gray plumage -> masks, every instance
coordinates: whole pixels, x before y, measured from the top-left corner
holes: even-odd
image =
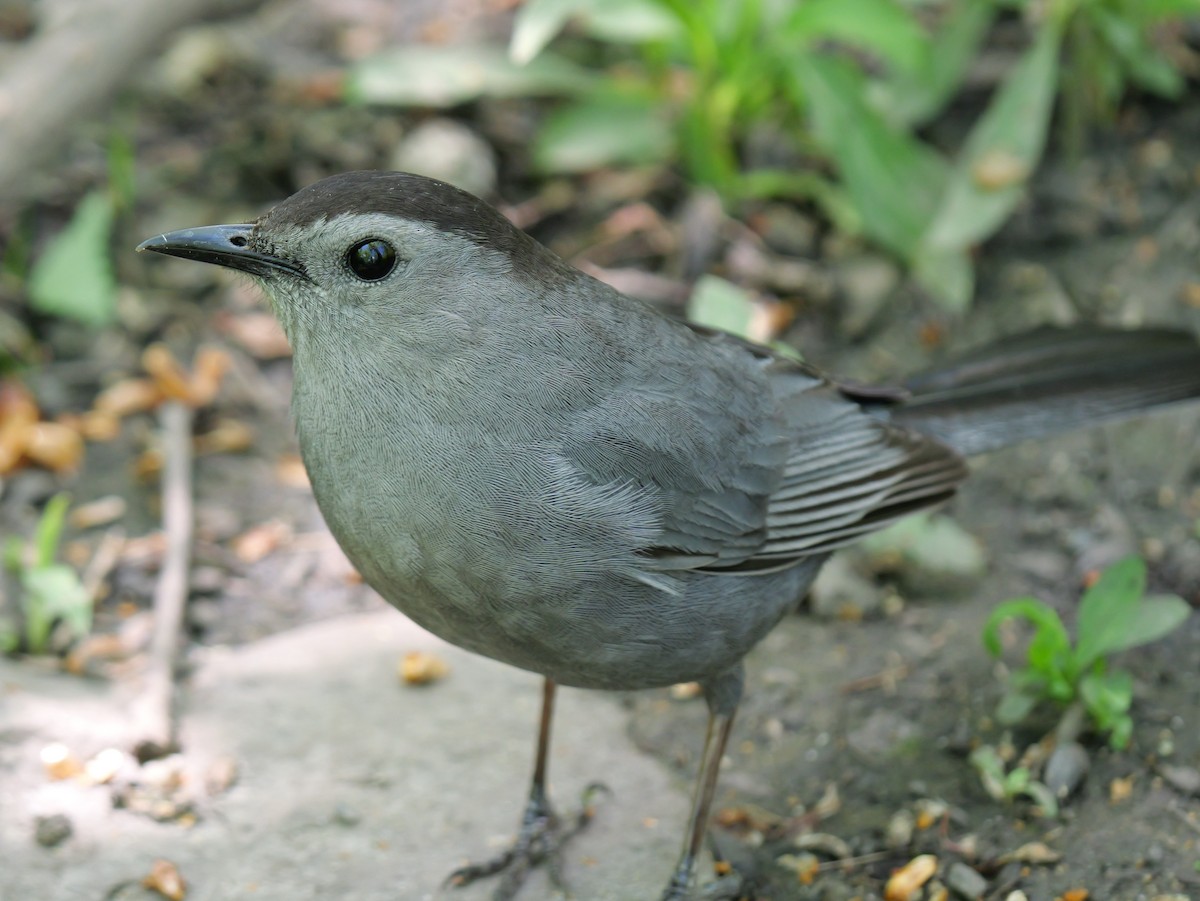
[[[480,200],[439,182],[400,173],[348,173],[301,190],[254,224],[184,230],[149,240],[141,248],[238,268],[260,279],[294,349],[294,414],[303,456],[319,506],[338,541],[370,585],[421,625],[457,645],[548,677],[538,758],[518,849],[548,820],[543,778],[554,682],[588,688],[636,689],[694,680],[703,684],[711,715],[702,774],[682,857],[663,899],[685,897],[741,686],[741,660],[806,590],[829,552],[911,512],[945,502],[968,473],[961,456],[1200,395],[1200,351],[1191,335],[1163,331],[1045,330],[1007,340],[909,381],[903,390],[851,388],[743,340],[671,319],[568,266]],[[504,863],[461,870],[465,880],[497,871]]]

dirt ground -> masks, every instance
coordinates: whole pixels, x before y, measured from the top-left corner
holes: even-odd
[[[1200,602],[1199,410],[1181,410],[992,455],[974,465],[973,477],[947,511],[987,549],[988,573],[967,589],[929,598],[875,580],[871,590],[889,600],[863,621],[815,617],[801,606],[749,658],[747,692],[718,796],[720,848],[756,880],[758,901],[880,899],[888,874],[920,853],[936,854],[954,897],[1054,899],[1161,899],[1200,898],[1200,790],[1186,781],[1200,766],[1200,615],[1165,640],[1119,659],[1136,676],[1133,743],[1119,753],[1087,736],[1089,771],[1056,820],[1038,819],[1027,802],[1002,803],[987,796],[966,755],[979,742],[1025,748],[1054,727],[1052,713],[1009,735],[994,720],[1004,669],[983,652],[979,630],[997,601],[1030,593],[1056,605],[1069,623],[1085,575],[1134,550],[1148,558],[1152,587]],[[1056,157],[1039,176],[1027,206],[978,256],[980,296],[968,316],[952,319],[901,283],[860,324],[848,320],[866,304],[855,275],[890,271],[886,259],[813,230],[810,273],[791,295],[798,314],[788,338],[825,369],[863,381],[899,377],[944,352],[1046,322],[1096,321],[1200,327],[1200,96],[1174,108],[1134,102],[1111,133],[1095,138],[1080,159]],[[309,493],[293,476],[295,447],[287,416],[291,364],[245,336],[261,326],[265,305],[244,281],[215,269],[140,259],[118,255],[122,325],[97,338],[76,326],[32,317],[27,320],[49,357],[29,381],[50,413],[85,409],[99,388],[136,371],[141,346],[163,339],[184,359],[205,341],[229,347],[235,366],[215,407],[200,416],[201,431],[224,419],[248,425],[255,437],[241,452],[201,456],[196,463],[197,540],[188,616],[188,657],[197,667],[214,648],[246,649],[297,627],[338,629],[339,618],[379,609],[379,600],[355,581],[325,531]],[[395,145],[424,115],[345,107],[320,92],[348,44],[368,38],[323,3],[269,4],[251,22],[195,29],[177,39],[219,55],[164,53],[180,70],[151,69],[122,99],[138,162],[138,205],[119,226],[120,247],[171,228],[244,219],[318,176],[343,169],[389,167]],[[532,218],[532,232],[579,264],[606,268],[660,300],[679,296],[684,196],[669,176],[600,176],[569,185],[574,213],[555,213],[516,151],[529,106],[516,102],[463,110],[461,118],[499,146],[500,198]],[[697,763],[704,720],[703,702],[650,691],[622,698],[613,723],[670,773],[669,788],[682,798]],[[128,504],[118,526],[132,538],[158,529],[156,484],[137,475],[133,463],[152,440],[151,420],[128,425],[116,441],[91,445],[82,471],[66,483],[77,504],[116,494]],[[105,165],[93,151],[106,126],[86,124],[32,208],[38,230],[53,231]],[[150,604],[158,557],[122,556],[96,619],[100,633],[129,632]],[[31,469],[9,478],[0,494],[0,532],[28,535],[33,511],[60,483]],[[54,874],[56,851],[34,843],[32,818],[19,813],[24,843],[5,866]],[[392,857],[347,873],[321,897],[385,898],[369,873],[397,863]],[[0,778],[10,803],[44,775],[20,760]],[[613,212],[643,209],[643,201],[659,211],[647,227],[612,234]],[[47,673],[44,661],[15,660],[41,688],[80,677]],[[125,898],[107,884],[78,887],[51,900]],[[711,264],[729,274],[740,238],[723,233]],[[341,835],[336,817],[305,830],[313,849]],[[81,560],[101,544],[104,528],[71,533]],[[825,862],[814,879],[798,876],[796,858],[811,849]],[[30,748],[29,736],[0,733],[0,749]],[[405,34],[413,24],[388,21],[377,41]],[[949,875],[956,862],[983,877],[978,885]],[[125,669],[113,664],[91,674],[119,684]],[[668,290],[630,274],[642,270],[663,273]],[[627,819],[641,789],[614,799]],[[620,874],[619,840],[600,862]],[[1048,850],[1037,859],[1013,853],[1033,842]],[[746,221],[766,221],[780,209],[747,210]],[[266,553],[245,553],[246,536],[258,534]],[[525,780],[524,764],[500,777],[499,785]],[[492,726],[481,719],[470,731],[485,744]],[[147,833],[185,828],[170,816]],[[568,854],[587,860],[586,834]],[[917,823],[907,841],[894,835],[909,819]],[[270,698],[286,714],[287,692]]]

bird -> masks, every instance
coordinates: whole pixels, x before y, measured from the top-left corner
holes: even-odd
[[[1029,439],[1196,398],[1200,393],[1200,347],[1191,333],[1168,329],[1048,328],[1012,336],[894,386],[870,387],[837,380],[812,365],[727,333],[670,317],[570,266],[482,200],[440,181],[405,172],[365,171],[334,175],[303,188],[251,223],[188,228],[149,238],[137,249],[218,265],[250,275],[262,287],[294,350],[293,418],[317,504],[336,539],[369,585],[415,622],[453,644],[543,677],[543,696],[533,776],[515,843],[496,859],[458,869],[450,878],[457,885],[507,870],[495,897],[512,898],[528,868],[553,855],[568,832],[546,795],[547,762],[556,686],[631,691],[696,681],[709,708],[704,746],[681,851],[660,898],[684,901],[692,891],[723,754],[743,690],[743,658],[801,599],[830,553],[909,514],[945,503],[969,474],[965,458]]]

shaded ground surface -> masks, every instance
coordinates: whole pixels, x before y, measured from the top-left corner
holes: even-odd
[[[464,855],[493,848],[515,821],[525,789],[537,699],[536,679],[444,649],[453,675],[419,692],[396,686],[395,658],[429,642],[381,607],[327,540],[308,492],[280,480],[280,461],[295,453],[286,416],[290,366],[237,351],[237,367],[215,412],[251,423],[257,437],[249,453],[202,457],[197,464],[198,542],[183,720],[184,767],[198,796],[195,827],[111,809],[110,790],[47,782],[36,754],[54,740],[85,757],[124,740],[122,682],[80,680],[25,660],[0,662],[0,897],[60,900],[145,897],[136,885],[157,856],[177,862],[195,898],[424,898]],[[993,562],[987,578],[968,593],[908,599],[888,616],[859,623],[789,617],[750,658],[748,688],[718,801],[738,838],[726,849],[760,881],[759,899],[879,898],[888,873],[922,850],[972,864],[985,876],[987,898],[1020,887],[1034,900],[1085,887],[1096,898],[1200,897],[1200,799],[1161,777],[1161,764],[1200,768],[1200,616],[1165,641],[1122,658],[1137,678],[1133,745],[1119,754],[1091,741],[1091,771],[1057,822],[988,799],[965,756],[972,744],[1005,739],[990,717],[1001,692],[995,664],[981,652],[979,628],[997,600],[1032,592],[1070,615],[1084,573],[1135,549],[1150,557],[1153,586],[1195,600],[1200,590],[1195,412],[1178,412],[984,459],[950,511],[984,543]],[[861,378],[894,376],[918,367],[939,343],[956,347],[1051,320],[1198,325],[1195,301],[1200,106],[1134,112],[1078,165],[1056,164],[1040,178],[1033,201],[980,258],[981,301],[964,323],[951,321],[901,288],[850,341],[844,310],[863,302],[852,276],[881,262],[861,249],[813,239],[815,291],[802,292],[793,340],[827,369]],[[328,170],[383,165],[409,121],[375,111],[262,102],[265,95],[295,100],[324,63],[331,21],[278,15],[278,7],[235,40],[233,56],[178,96],[144,85],[137,142],[145,170],[143,206],[124,243],[173,226],[240,219]],[[564,808],[590,778],[606,779],[618,793],[567,859],[577,898],[652,898],[671,865],[703,731],[704,705],[661,692],[621,698],[564,694],[553,783]],[[34,384],[49,410],[86,406],[99,384],[133,370],[142,339],[163,337],[184,353],[254,307],[253,291],[214,269],[122,260],[129,330],[96,341],[65,326],[42,326],[59,359]],[[596,222],[648,196],[675,215],[679,187],[663,180],[598,180],[578,189],[576,217],[544,217],[534,231],[578,261],[674,270],[687,245],[649,254],[644,233],[611,240]],[[156,528],[154,489],[130,473],[149,426],[133,424],[118,443],[93,446],[72,491],[81,502],[116,492],[130,501],[122,526],[134,537]],[[808,885],[775,861],[811,830],[842,838],[859,863],[825,870]],[[120,564],[99,625],[114,631],[149,599],[154,560]],[[0,503],[5,529],[28,529],[29,506],[55,487],[43,473],[12,478]],[[933,800],[946,811],[904,845],[889,850],[884,834],[897,815]],[[277,548],[258,561],[237,557],[236,538],[268,521],[282,524]],[[36,815],[67,813],[76,833],[54,850],[34,843]],[[502,152],[504,199],[521,202],[532,192],[511,149]],[[1001,855],[1038,840],[1062,857],[1045,865],[999,864]],[[520,105],[473,112],[485,133],[504,133],[527,112]],[[211,794],[197,788],[226,755],[238,763],[234,787]],[[51,221],[88,169],[71,168],[41,213]],[[1050,715],[1010,739],[1020,749],[1054,726]],[[548,897],[542,881],[523,897]]]

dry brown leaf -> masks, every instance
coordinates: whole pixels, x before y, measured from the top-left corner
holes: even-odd
[[[1017,848],[1013,851],[1000,856],[999,862],[1004,863],[1013,862],[1035,864],[1051,864],[1059,862],[1062,858],[1062,854],[1052,849],[1043,842],[1031,842]]]
[[[1117,804],[1126,801],[1132,796],[1133,790],[1134,780],[1132,776],[1125,778],[1116,778],[1111,781],[1109,787],[1110,803]]]
[[[59,473],[74,471],[81,463],[84,452],[84,445],[80,434],[69,427],[56,422],[38,422],[29,427],[26,438],[25,455],[30,461]]]
[[[281,483],[289,487],[304,488],[310,485],[306,469],[300,456],[295,454],[284,454],[278,460],[276,466],[276,476]]]
[[[153,862],[151,871],[142,881],[142,886],[147,889],[156,892],[171,901],[183,901],[187,892],[186,884],[175,864],[164,859],[159,859]]]
[[[29,431],[38,421],[39,415],[37,407],[30,392],[20,383],[14,380],[0,381],[0,475],[9,472],[17,466],[24,454],[29,438]]]
[[[216,347],[206,346],[199,349],[194,360],[192,376],[190,382],[190,402],[195,406],[206,406],[212,403],[219,390],[221,381],[233,362],[225,351]]]
[[[86,413],[80,418],[79,429],[84,438],[89,441],[98,442],[104,442],[113,440],[120,434],[120,419],[107,411],[93,410]]]
[[[230,419],[220,419],[212,429],[195,439],[194,446],[197,454],[231,453],[246,451],[253,446],[255,436],[251,427],[242,421]]]
[[[234,552],[240,560],[246,563],[258,562],[290,540],[293,533],[288,525],[279,521],[270,521],[255,526],[233,539],[232,547]]]
[[[145,349],[142,356],[142,366],[151,377],[159,391],[167,398],[184,402],[190,402],[191,392],[187,373],[168,348],[163,343],[153,343]]]
[[[124,516],[127,506],[125,499],[117,495],[109,495],[72,508],[68,516],[68,521],[73,528],[83,530],[111,524]]]
[[[73,778],[83,772],[83,765],[79,759],[73,755],[65,745],[56,742],[43,747],[40,753],[40,758],[47,777],[53,780],[63,780]]]
[[[884,893],[885,901],[908,901],[915,898],[921,887],[931,879],[936,872],[938,863],[936,856],[929,854],[917,856],[904,866],[893,872],[886,884]]]
[[[224,317],[218,324],[223,332],[257,359],[267,360],[291,356],[291,348],[281,327],[273,314],[262,312],[252,312],[241,315]]]
[[[398,670],[398,675],[405,684],[415,686],[426,685],[444,678],[449,672],[448,664],[435,654],[422,651],[412,651],[406,653],[401,660]]]
[[[154,409],[163,399],[162,393],[153,381],[142,378],[128,378],[115,383],[99,393],[93,404],[93,410],[97,413],[106,414],[111,417],[121,418]]]
[[[162,470],[164,463],[162,451],[158,448],[149,448],[136,458],[133,465],[133,472],[136,478],[144,480],[157,476]]]

